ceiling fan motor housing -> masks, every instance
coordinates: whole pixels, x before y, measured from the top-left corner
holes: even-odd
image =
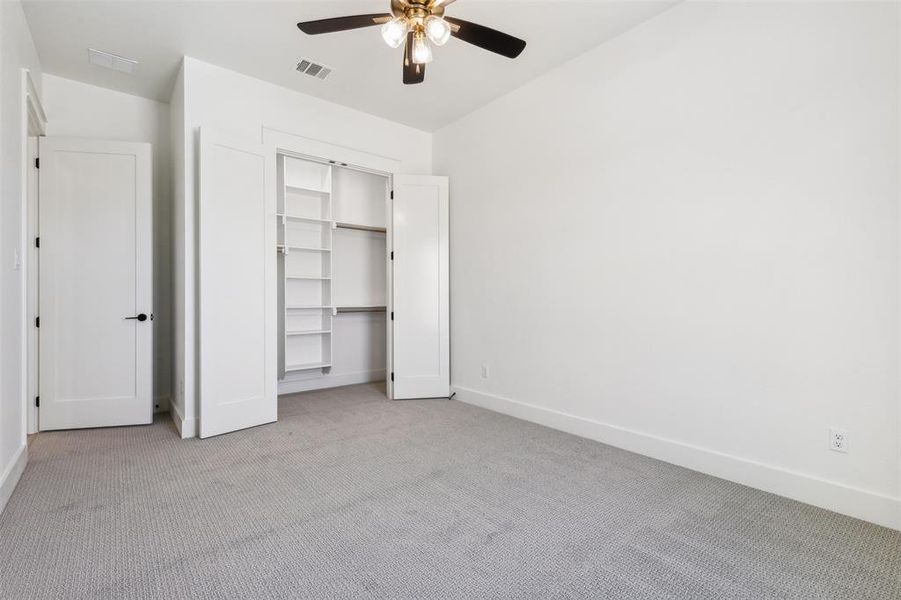
[[[440,17],[444,15],[445,9],[443,5],[431,6],[432,2],[427,0],[420,1],[416,0],[392,0],[392,14],[396,17],[404,17],[413,22],[422,25],[426,18],[431,15]]]

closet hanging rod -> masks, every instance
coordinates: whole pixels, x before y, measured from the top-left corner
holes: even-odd
[[[335,227],[346,229],[377,232],[386,233],[386,228],[382,227],[377,227],[362,225],[347,223],[337,222]]]
[[[337,313],[359,313],[382,312],[386,312],[387,308],[384,306],[370,306],[368,307],[341,307],[337,308]]]

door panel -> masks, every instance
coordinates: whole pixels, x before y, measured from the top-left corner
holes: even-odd
[[[394,399],[445,397],[449,395],[448,202],[448,180],[444,177],[395,175],[392,215],[392,241],[394,253],[392,282],[393,288],[392,298],[394,315],[392,344],[394,381],[393,394]]]
[[[40,235],[40,430],[143,424],[152,422],[152,369],[151,158],[150,145],[91,140],[40,138],[40,192],[39,211]],[[146,322],[126,318],[140,313],[148,315]]]
[[[200,406],[200,436],[204,438],[275,421],[277,417],[276,271],[275,156],[269,161],[262,145],[232,138],[219,132],[204,129],[201,133],[199,232]]]

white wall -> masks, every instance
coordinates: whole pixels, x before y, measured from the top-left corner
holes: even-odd
[[[25,386],[23,341],[25,328],[24,305],[25,290],[24,269],[16,267],[16,256],[24,257],[25,239],[22,196],[24,175],[25,145],[23,118],[22,68],[29,68],[36,87],[41,85],[41,66],[20,3],[11,0],[0,2],[0,510],[2,510],[25,464],[26,456],[26,429],[24,403]]]
[[[172,190],[169,176],[171,160],[169,105],[44,73],[43,82],[44,105],[49,115],[47,129],[47,136],[76,137],[133,142],[147,142],[153,144],[153,207],[154,357],[153,397],[160,410],[168,409],[171,384],[171,333],[172,329],[171,304],[171,198]]]
[[[397,160],[405,172],[419,174],[431,172],[432,136],[428,133],[322,100],[186,57],[182,69],[181,82],[176,84],[176,93],[184,96],[184,123],[176,126],[184,140],[184,199],[175,193],[176,228],[173,233],[176,256],[184,256],[184,273],[177,271],[175,284],[176,362],[174,367],[175,415],[181,414],[189,426],[183,426],[182,435],[193,435],[196,415],[196,277],[195,218],[197,205],[195,184],[196,136],[200,127],[209,127],[244,136],[248,139],[261,140],[263,127]],[[175,139],[176,146],[182,141]]]
[[[459,398],[874,521],[901,527],[899,444],[899,109],[899,3],[684,3],[435,133],[435,172],[451,176],[453,382]],[[826,433],[830,426],[848,429],[850,453],[829,452]]]

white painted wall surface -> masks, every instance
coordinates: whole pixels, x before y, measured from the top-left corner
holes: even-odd
[[[425,174],[431,172],[432,152],[432,136],[428,133],[271,84],[187,57],[183,63],[184,123],[178,127],[185,139],[184,200],[176,193],[174,244],[178,256],[184,256],[184,273],[176,272],[175,320],[177,324],[174,381],[175,390],[184,387],[183,401],[177,404],[192,429],[196,411],[196,271],[195,267],[196,195],[195,183],[196,135],[199,127],[210,127],[255,140],[261,140],[263,127],[398,160],[406,173]]]
[[[460,398],[885,524],[901,527],[899,464],[899,131],[899,9],[898,3],[684,3],[435,133],[435,172],[451,176],[452,377]],[[828,427],[848,429],[851,452],[841,455],[827,449]],[[488,365],[490,378],[481,378],[481,365]]]
[[[154,321],[154,363],[153,394],[155,403],[164,411],[168,408],[171,387],[172,305],[171,244],[171,201],[172,189],[170,178],[171,155],[169,105],[159,102],[51,75],[44,73],[43,82],[45,109],[54,116],[48,123],[47,136],[76,137],[103,140],[152,143],[153,147],[153,235],[154,295],[153,303]]]
[[[25,147],[23,116],[22,68],[29,68],[36,87],[41,85],[41,66],[20,3],[14,0],[0,2],[0,511],[3,507],[25,464],[26,427],[24,405],[25,382],[23,345],[24,330],[25,270],[15,266],[15,255],[23,257],[25,248],[22,196],[24,173]]]

